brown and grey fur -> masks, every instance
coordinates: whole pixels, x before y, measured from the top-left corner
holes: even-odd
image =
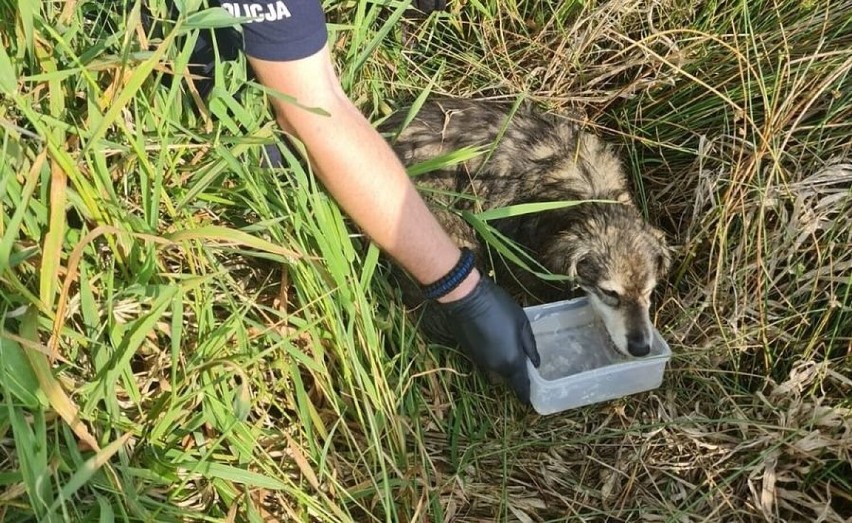
[[[572,286],[549,283],[504,262],[486,268],[484,261],[489,258],[472,227],[450,209],[475,211],[525,203],[571,200],[611,200],[619,203],[584,203],[577,206],[498,220],[490,222],[502,233],[525,247],[550,272],[569,276],[588,296],[620,352],[637,356],[647,354],[652,338],[652,325],[649,318],[650,295],[659,280],[666,274],[670,261],[662,232],[646,224],[630,195],[623,167],[610,145],[565,119],[521,107],[508,119],[512,106],[486,101],[447,99],[426,103],[411,122],[391,143],[404,164],[410,166],[468,146],[486,146],[486,153],[447,170],[434,171],[418,176],[416,181],[440,222],[459,245],[470,246],[477,254],[481,269],[493,270],[500,284],[517,297],[530,295],[544,302],[568,297]],[[407,113],[403,111],[386,122],[385,129],[398,130]],[[409,286],[408,303],[423,299],[411,296]],[[433,325],[432,332],[442,332],[440,326]],[[429,319],[429,323],[440,323],[440,318]],[[459,193],[473,198],[458,198]]]

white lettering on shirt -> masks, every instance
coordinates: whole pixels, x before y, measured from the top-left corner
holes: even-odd
[[[272,22],[290,18],[292,15],[284,1],[279,0],[275,2],[265,3],[252,3],[248,4],[235,2],[222,2],[221,5],[231,15],[238,18],[251,18],[245,23],[261,22],[265,21]]]

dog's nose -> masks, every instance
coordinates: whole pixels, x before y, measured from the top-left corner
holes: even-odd
[[[635,357],[643,357],[649,354],[651,348],[648,340],[643,335],[629,335],[628,338],[627,349],[630,354]]]

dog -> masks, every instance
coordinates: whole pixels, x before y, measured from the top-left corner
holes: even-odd
[[[390,143],[404,166],[412,166],[467,147],[482,147],[486,152],[448,168],[427,172],[414,178],[417,187],[445,230],[459,244],[475,251],[481,272],[494,274],[500,284],[524,303],[532,297],[545,302],[566,299],[577,286],[585,292],[619,352],[636,357],[648,355],[653,341],[653,328],[649,313],[652,291],[666,274],[671,262],[663,232],[646,223],[631,197],[623,166],[610,145],[563,117],[546,114],[524,104],[515,109],[508,104],[480,100],[443,99],[426,102],[404,128],[400,129],[411,111],[400,111],[388,119],[379,130],[398,132]],[[473,227],[460,216],[459,211],[475,212],[518,204],[566,200],[589,201],[575,206],[495,220],[492,224],[498,231],[527,250],[532,258],[553,274],[567,276],[569,281],[555,284],[508,263],[485,263],[490,257]],[[402,298],[409,304],[424,301],[409,285]],[[440,318],[433,318],[429,329],[441,335]]]

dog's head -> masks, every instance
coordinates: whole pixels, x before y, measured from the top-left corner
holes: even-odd
[[[594,309],[602,320],[616,348],[624,354],[639,357],[649,354],[653,340],[653,328],[649,313],[651,294],[657,284],[666,274],[670,265],[670,257],[663,233],[644,222],[639,212],[631,204],[591,204],[595,207],[568,231],[561,233],[552,248],[564,254],[562,271],[574,279],[579,286],[585,290]]]

